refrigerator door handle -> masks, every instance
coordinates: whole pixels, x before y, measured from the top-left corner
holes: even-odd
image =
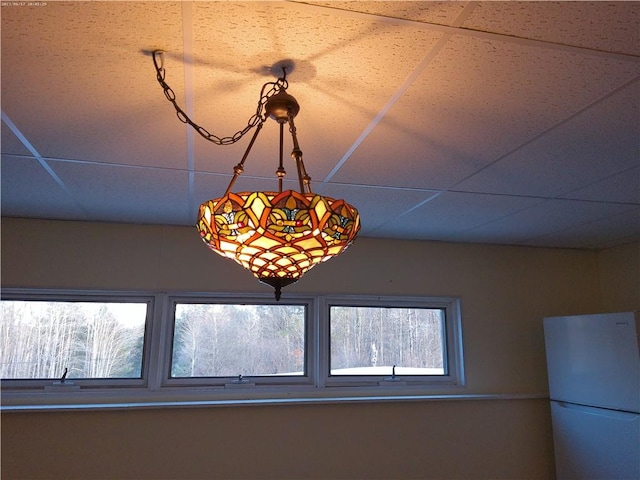
[[[622,411],[583,405],[561,401],[555,401],[556,404],[562,408],[583,412],[583,413],[602,417],[611,418],[618,420],[634,421],[640,417],[640,413]]]

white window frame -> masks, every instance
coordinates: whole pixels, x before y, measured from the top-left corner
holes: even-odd
[[[144,333],[141,372],[141,376],[136,378],[71,378],[62,382],[58,379],[2,379],[2,386],[3,392],[9,390],[42,389],[50,391],[72,391],[81,388],[118,388],[147,387],[149,383],[149,376],[150,366],[153,362],[152,356],[154,352],[153,343],[154,318],[158,296],[150,293],[133,292],[83,291],[58,290],[22,289],[2,289],[2,301],[86,302],[107,303],[147,303],[147,312]]]
[[[271,296],[233,294],[229,295],[210,294],[208,295],[188,294],[167,295],[165,312],[167,317],[164,322],[163,337],[167,343],[167,347],[162,349],[164,359],[162,368],[163,372],[161,385],[167,387],[207,387],[231,389],[249,388],[258,386],[296,386],[301,385],[314,386],[316,377],[314,368],[316,353],[313,325],[316,299],[313,297],[289,296],[276,303]],[[175,305],[180,303],[203,304],[218,304],[239,305],[243,304],[258,305],[297,305],[305,307],[305,371],[303,375],[297,376],[272,376],[214,377],[171,377]]]
[[[460,303],[460,299],[453,297],[429,297],[355,296],[327,296],[322,298],[321,331],[321,350],[324,360],[320,377],[325,387],[382,387],[386,390],[394,390],[401,387],[417,387],[428,390],[437,387],[463,386],[465,384]],[[394,378],[390,375],[330,375],[330,310],[332,306],[341,306],[364,307],[441,309],[444,313],[444,328],[445,338],[444,351],[445,375],[398,375]]]
[[[2,289],[2,300],[97,301],[143,301],[148,303],[142,379],[100,379],[74,380],[62,389],[55,388],[50,380],[2,380],[2,410],[73,408],[136,407],[167,405],[225,405],[254,403],[304,403],[312,401],[401,400],[447,395],[461,395],[465,385],[460,298],[454,297],[428,297],[337,295],[303,295],[289,294],[277,302],[268,294],[114,291],[27,289]],[[304,305],[306,309],[305,376],[292,376],[243,377],[242,381],[231,377],[170,378],[175,304],[181,303],[282,304]],[[444,309],[445,315],[447,373],[443,375],[400,376],[391,380],[381,376],[331,376],[329,361],[329,308],[333,305]]]

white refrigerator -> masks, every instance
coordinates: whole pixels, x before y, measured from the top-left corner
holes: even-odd
[[[639,480],[640,473],[640,318],[637,312],[557,317],[544,318],[544,327],[557,479]]]

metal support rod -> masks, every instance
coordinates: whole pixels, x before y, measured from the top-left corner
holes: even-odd
[[[244,164],[256,139],[264,124],[264,122],[257,124],[256,129],[243,156],[241,160],[234,168],[234,174],[225,192],[224,196],[228,195],[240,174],[244,173]]]
[[[312,193],[311,190],[310,183],[311,179],[306,172],[304,165],[302,154],[297,138],[296,129],[294,122],[294,116],[290,111],[288,120],[290,125],[289,129],[292,136],[293,144],[293,149],[291,154],[296,163],[298,174],[300,189],[300,193]]]
[[[278,178],[278,190],[280,194],[283,190],[283,180],[286,175],[286,172],[283,166],[284,148],[284,122],[279,122],[280,127],[279,150],[279,165],[276,174]]]

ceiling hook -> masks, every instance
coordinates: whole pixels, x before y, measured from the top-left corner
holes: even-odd
[[[161,70],[164,69],[164,53],[166,53],[162,50],[158,49],[153,51],[152,54],[154,62],[157,68],[157,69]],[[159,63],[157,60],[159,57]]]

